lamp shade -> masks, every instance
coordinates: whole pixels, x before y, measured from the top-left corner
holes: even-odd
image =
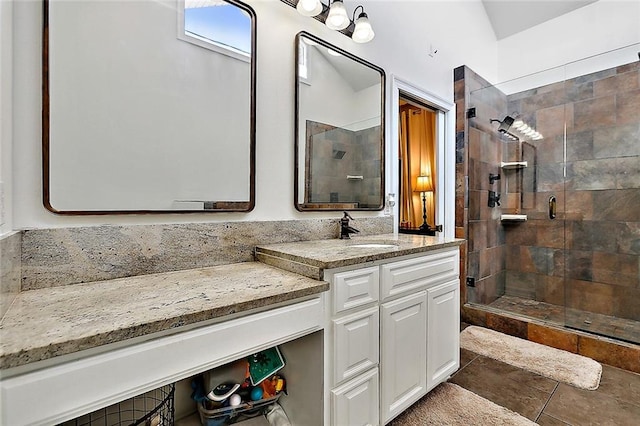
[[[296,8],[301,15],[313,17],[318,15],[322,12],[323,8],[322,4],[320,0],[299,0],[297,4]]]
[[[334,0],[330,7],[328,16],[327,17],[325,23],[328,28],[335,30],[342,30],[348,27],[350,23],[350,20],[347,14],[346,9],[342,1],[343,0]]]
[[[434,190],[433,187],[432,181],[430,176],[426,175],[422,175],[417,177],[416,181],[416,185],[414,189],[415,192],[430,192]]]
[[[359,16],[355,21],[355,27],[352,36],[353,41],[360,43],[365,43],[370,41],[374,38],[375,34],[369,21],[367,14],[363,12]]]

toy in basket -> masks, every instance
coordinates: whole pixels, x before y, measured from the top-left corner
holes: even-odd
[[[217,426],[235,423],[244,420],[264,414],[269,408],[276,404],[282,392],[286,393],[286,382],[283,376],[274,374],[285,366],[285,362],[278,348],[274,347],[249,356],[244,362],[245,374],[245,380],[241,383],[230,381],[219,383],[212,389],[204,384],[201,376],[192,382],[193,393],[192,398],[197,402],[198,410],[202,424],[206,426]],[[221,378],[225,376],[229,379],[230,375],[224,374]]]
[[[252,385],[256,386],[265,379],[271,376],[284,367],[285,363],[283,358],[277,346],[269,349],[256,353],[248,357],[249,367],[249,373]]]

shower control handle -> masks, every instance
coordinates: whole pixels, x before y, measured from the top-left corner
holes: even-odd
[[[550,219],[554,219],[556,218],[557,206],[557,201],[555,196],[551,196],[550,195],[548,205],[549,203],[549,217]]]

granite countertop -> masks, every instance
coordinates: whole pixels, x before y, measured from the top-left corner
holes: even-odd
[[[11,368],[145,335],[168,330],[187,325],[323,292],[329,289],[329,284],[275,268],[258,262],[247,262],[204,268],[115,279],[43,289],[24,291],[18,295],[0,323],[0,369]]]
[[[256,247],[256,257],[259,261],[318,280],[322,280],[324,276],[324,270],[348,266],[406,255],[426,252],[449,247],[456,247],[464,243],[463,239],[449,239],[439,236],[428,236],[405,234],[383,234],[372,236],[355,237],[345,240],[337,239],[274,244]]]

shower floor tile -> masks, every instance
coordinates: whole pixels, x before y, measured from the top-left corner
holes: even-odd
[[[636,321],[614,317],[568,308],[561,306],[518,297],[504,295],[488,305],[492,308],[520,315],[539,320],[548,321],[597,334],[612,337],[634,343],[640,343],[640,321]]]

